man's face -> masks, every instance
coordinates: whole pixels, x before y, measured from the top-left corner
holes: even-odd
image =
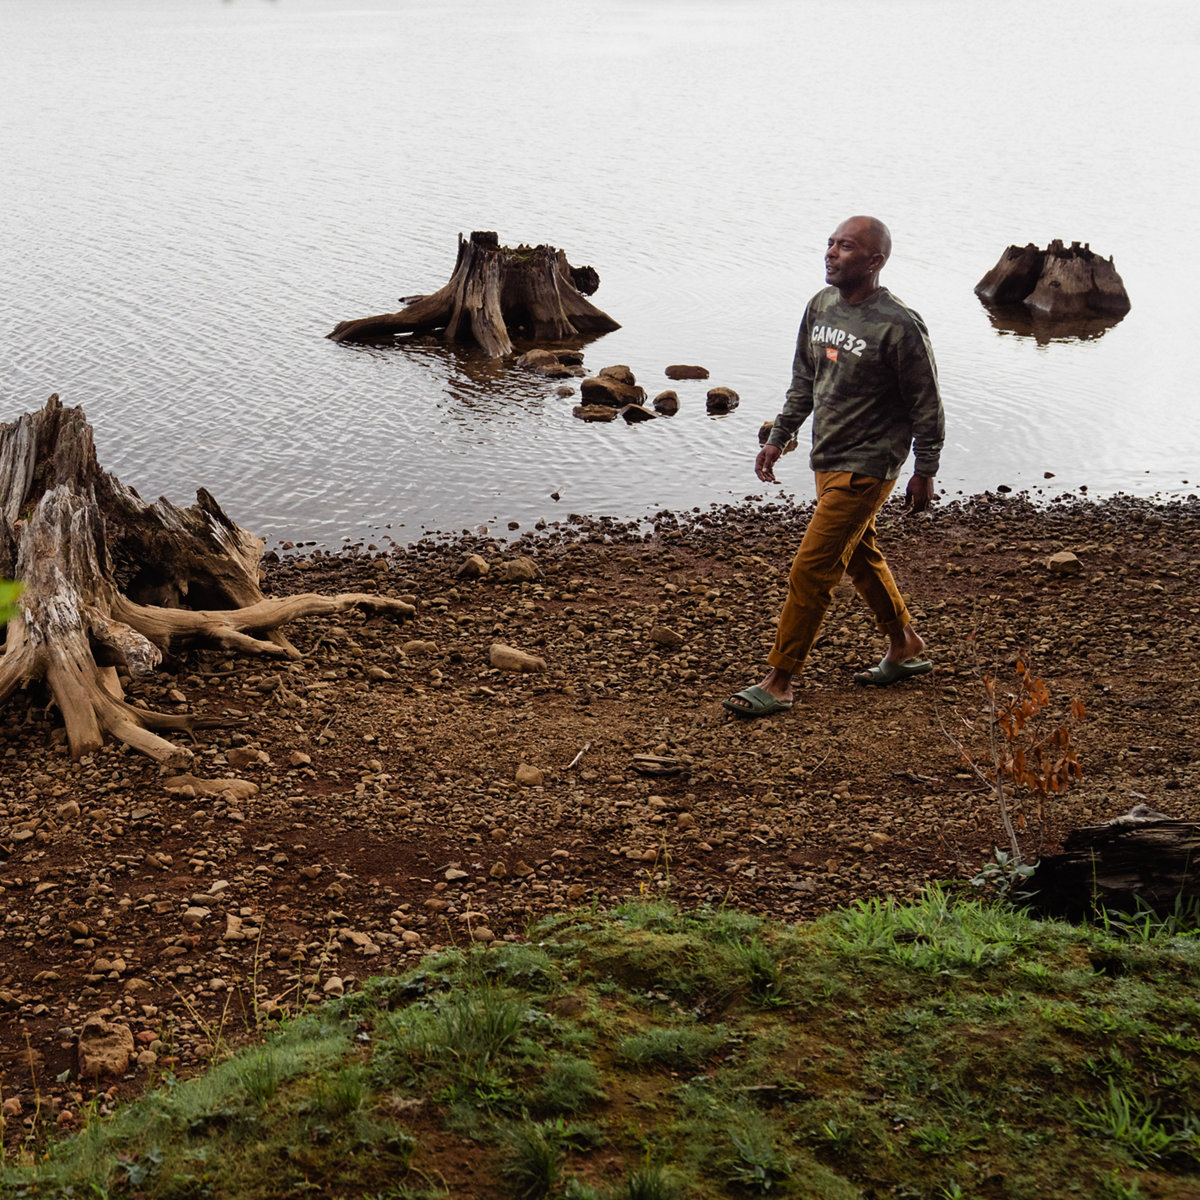
[[[852,291],[864,283],[883,266],[884,256],[878,248],[866,222],[850,220],[839,225],[829,240],[825,256],[826,282],[845,292]]]

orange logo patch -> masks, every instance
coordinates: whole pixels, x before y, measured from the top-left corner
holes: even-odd
[[[827,347],[825,350],[825,355],[830,361],[837,362],[838,360],[838,349],[831,347]]]

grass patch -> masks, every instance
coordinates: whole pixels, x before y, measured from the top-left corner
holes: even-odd
[[[1200,1188],[1200,941],[1179,920],[1070,926],[934,889],[919,903],[865,902],[802,927],[787,928],[729,910],[683,912],[662,901],[556,918],[532,929],[529,943],[438,954],[404,976],[378,980],[185,1083],[166,1086],[21,1164],[10,1147],[0,1169],[0,1194],[6,1197],[135,1197],[139,1200],[255,1200],[288,1195],[370,1200],[466,1195],[542,1200],[631,1200],[776,1195],[828,1200],[881,1197],[1194,1197]]]

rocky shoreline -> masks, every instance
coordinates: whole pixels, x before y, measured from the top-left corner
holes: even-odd
[[[913,894],[928,881],[972,874],[1002,840],[988,792],[966,767],[946,730],[982,760],[983,675],[1013,687],[1020,653],[1062,705],[1082,699],[1089,716],[1074,734],[1085,778],[1049,803],[1044,830],[1026,807],[1028,853],[1052,849],[1065,830],[1147,803],[1175,817],[1197,819],[1197,601],[1192,588],[1200,503],[1066,499],[1040,507],[1019,496],[984,495],[907,520],[890,504],[879,535],[937,664],[934,675],[883,691],[850,687],[852,672],[878,659],[881,643],[857,597],[840,589],[792,711],[755,724],[725,714],[720,699],[759,677],[806,507],[767,503],[655,516],[653,529],[573,516],[503,545],[485,536],[423,540],[403,550],[284,557],[269,564],[265,587],[276,596],[301,591],[379,591],[417,604],[415,623],[357,614],[298,622],[291,634],[304,659],[281,664],[189,649],[133,695],[152,708],[225,715],[231,727],[200,735],[187,778],[113,747],[72,764],[53,714],[16,696],[0,714],[0,1086],[8,1142],[79,1124],[81,1107],[99,1091],[102,1107],[171,1073],[194,1071],[271,1019],[413,963],[435,946],[520,938],[531,919],[561,909],[666,891],[683,905],[732,903],[793,921],[864,897]]]

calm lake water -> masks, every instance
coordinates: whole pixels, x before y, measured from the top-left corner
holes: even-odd
[[[997,487],[1181,496],[1200,489],[1200,421],[1190,312],[1197,267],[1200,14],[1194,0],[974,3],[967,0],[578,0],[0,0],[0,346],[0,422],[40,405],[53,390],[91,417],[102,463],[143,494],[189,503],[199,485],[267,541],[413,540],[426,532],[561,519],[573,512],[629,518],[764,494],[752,471],[758,425],[779,410],[803,303],[823,283],[822,247],[842,216],[873,211],[892,226],[896,249],[884,282],[927,318],[941,370],[949,431],[940,483],[949,496]],[[680,384],[680,415],[638,426],[582,424],[547,382],[433,347],[349,348],[323,338],[338,320],[396,309],[398,297],[440,287],[452,270],[458,233],[494,229],[504,242],[550,242],[601,273],[595,302],[623,326],[587,348],[588,369],[625,362],[654,396],[670,362],[709,366],[710,384]],[[1081,240],[1114,259],[1134,303],[1131,315],[1099,338],[1047,340],[995,328],[971,289],[1009,243]],[[722,419],[706,416],[702,396],[715,383],[738,390],[742,407]],[[780,476],[800,500],[812,495],[805,458],[792,456]]]

